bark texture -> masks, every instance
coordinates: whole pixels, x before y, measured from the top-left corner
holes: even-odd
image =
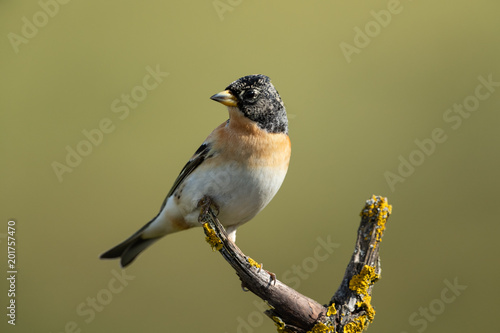
[[[391,213],[392,208],[384,197],[372,196],[365,204],[361,212],[361,220],[353,254],[344,274],[343,280],[328,304],[324,305],[300,293],[278,280],[274,274],[262,269],[260,265],[246,255],[229,239],[223,227],[217,218],[218,210],[216,204],[209,198],[202,199],[199,220],[203,225],[207,240],[211,245],[213,249],[219,251],[224,258],[234,268],[242,283],[242,287],[247,289],[265,301],[271,308],[265,312],[276,324],[279,332],[340,332],[351,333],[363,331],[374,318],[375,312],[371,304],[371,297],[373,285],[380,277],[381,271],[379,252],[380,245],[385,229],[387,219]],[[324,288],[330,289],[328,285]]]

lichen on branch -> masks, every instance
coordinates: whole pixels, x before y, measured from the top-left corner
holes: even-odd
[[[341,284],[331,299],[329,305],[323,305],[303,295],[276,279],[274,274],[263,269],[260,264],[244,254],[228,237],[212,208],[218,206],[209,198],[202,199],[201,211],[199,220],[203,225],[207,241],[214,251],[219,251],[226,261],[234,268],[242,283],[242,287],[252,292],[266,302],[271,308],[264,312],[275,322],[278,332],[316,333],[325,332],[335,332],[354,333],[363,331],[374,320],[375,311],[371,303],[372,297],[371,293],[374,283],[379,280],[381,272],[379,252],[380,244],[386,228],[386,222],[392,212],[392,208],[384,197],[372,196],[365,204],[361,212],[361,221],[358,231],[354,252],[344,274]],[[329,286],[324,288],[330,290]]]

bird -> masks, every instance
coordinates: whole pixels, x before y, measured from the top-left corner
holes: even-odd
[[[284,103],[268,76],[255,74],[242,77],[228,85],[225,90],[209,98],[228,107],[229,118],[212,131],[183,168],[163,202],[159,212],[155,217],[124,241],[102,254],[100,259],[120,259],[121,266],[125,267],[132,263],[141,252],[166,235],[199,226],[200,200],[208,196],[218,208],[218,219],[226,230],[229,239],[235,242],[237,228],[250,220],[268,205],[280,188],[286,176],[291,156],[291,143],[288,132],[288,119]]]

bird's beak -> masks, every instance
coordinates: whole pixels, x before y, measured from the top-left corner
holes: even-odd
[[[237,106],[237,100],[235,96],[228,90],[224,90],[226,91],[221,92],[210,97],[213,100],[222,103],[223,105],[230,106],[234,107]]]

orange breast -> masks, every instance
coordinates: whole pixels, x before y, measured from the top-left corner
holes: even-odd
[[[250,167],[273,167],[287,170],[291,153],[291,143],[287,134],[283,133],[270,133],[258,127],[258,125],[247,118],[240,112],[233,108],[229,108],[230,112],[230,120],[228,124],[224,123],[214,130],[207,140],[212,141],[214,150],[223,157],[221,160],[233,160],[237,162],[246,163]],[[223,148],[221,143],[225,143]]]

